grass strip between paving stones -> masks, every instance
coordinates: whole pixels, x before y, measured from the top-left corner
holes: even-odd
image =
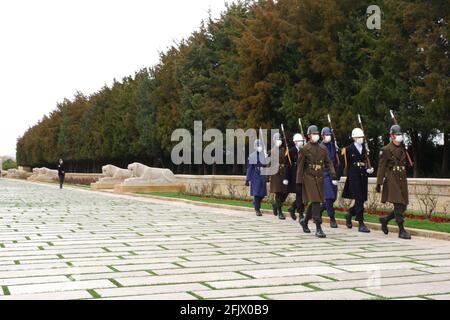
[[[205,203],[229,205],[240,207],[251,208],[254,206],[251,202],[240,200],[226,200],[214,198],[206,198],[199,196],[186,195],[175,192],[155,192],[149,193],[139,192],[135,194],[144,196],[148,195],[169,198],[181,199]],[[450,233],[450,223],[437,223],[425,220],[418,220],[405,218],[405,226],[410,228]],[[365,217],[365,221],[373,223],[379,223],[379,216],[366,214]],[[267,203],[262,203],[262,209],[271,210],[272,208],[271,204]],[[341,212],[336,212],[336,218],[341,219],[345,219],[345,213]],[[394,220],[390,225],[396,225]],[[283,209],[287,212],[287,206]]]
[[[87,292],[95,299],[103,298],[100,296],[102,295],[100,295],[93,289],[88,289]]]
[[[10,294],[10,292],[7,286],[2,286],[2,290],[4,295],[7,296],[11,295]]]

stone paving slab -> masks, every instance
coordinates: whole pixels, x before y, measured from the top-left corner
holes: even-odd
[[[412,276],[407,276],[389,277],[385,278],[381,276],[378,278],[376,272],[369,278],[360,280],[342,281],[333,282],[325,283],[315,283],[315,286],[321,289],[326,290],[340,289],[355,288],[382,286],[398,284],[402,285],[405,284],[409,284],[428,283],[438,281],[450,281],[450,274],[432,274]]]
[[[269,295],[266,297],[270,299],[281,300],[366,300],[375,299],[375,297],[371,295],[353,290],[346,289],[344,290],[322,291],[309,292],[288,294]]]
[[[212,299],[234,297],[241,297],[257,295],[263,295],[276,294],[289,293],[308,292],[312,292],[313,289],[300,285],[293,285],[291,286],[288,285],[284,286],[275,286],[265,287],[247,288],[243,288],[225,289],[217,290],[195,291],[194,293],[199,296],[205,299]]]
[[[92,295],[88,291],[84,290],[76,290],[72,291],[58,292],[56,295],[54,292],[37,294],[14,295],[2,296],[0,294],[0,300],[72,300],[91,299]]]
[[[447,295],[436,295],[428,296],[425,298],[436,300],[450,300],[450,294],[445,294]]]
[[[387,236],[377,231],[365,235],[342,227],[332,230],[325,225],[326,239],[316,239],[313,234],[307,235],[301,232],[298,223],[291,220],[281,221],[269,215],[260,218],[249,212],[154,199],[69,188],[60,191],[58,186],[0,179],[0,299],[59,299],[157,300],[228,299],[232,300],[287,299],[380,299],[385,298],[408,299],[450,299],[450,247],[448,242],[414,237],[412,241],[399,240],[394,233]]]
[[[424,296],[436,294],[450,294],[450,281],[438,281],[440,282],[435,282],[417,283],[407,284],[391,285],[381,286],[377,288],[360,288],[360,290],[368,293],[377,295],[389,298],[397,298],[419,296]]]
[[[243,280],[221,281],[208,281],[207,284],[212,287],[216,289],[227,289],[236,288],[255,287],[259,287],[279,285],[292,285],[310,283],[314,283],[317,287],[317,283],[324,282],[330,282],[331,280],[315,275],[309,276],[303,276],[285,277],[273,278],[253,279]]]
[[[414,269],[404,270],[374,270],[363,272],[340,273],[332,274],[328,274],[327,277],[332,279],[338,282],[349,280],[366,280],[370,278],[372,279],[374,275],[379,275],[380,278],[394,277],[398,277],[400,278],[405,276],[426,275],[430,273]]]

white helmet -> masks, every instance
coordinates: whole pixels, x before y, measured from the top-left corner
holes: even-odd
[[[305,141],[305,140],[302,134],[296,133],[298,134],[295,134],[293,138],[293,142],[304,141]]]
[[[352,138],[360,138],[365,137],[363,130],[359,128],[355,128],[352,132]]]

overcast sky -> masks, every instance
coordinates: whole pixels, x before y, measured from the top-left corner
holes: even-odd
[[[65,97],[72,98],[77,90],[87,94],[97,91],[105,84],[111,84],[114,78],[119,79],[158,62],[158,52],[163,51],[175,41],[184,38],[199,27],[201,20],[207,18],[209,9],[214,17],[219,17],[220,13],[225,7],[225,0],[27,0],[0,1],[0,155],[15,155],[16,140],[27,129],[56,107],[56,103],[62,101]]]

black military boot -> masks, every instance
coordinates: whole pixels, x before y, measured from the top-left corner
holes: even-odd
[[[259,210],[256,211],[256,216],[261,217],[262,215],[261,211]]]
[[[348,213],[345,217],[346,221],[346,225],[348,229],[352,229],[353,225],[352,224],[352,213],[351,208]]]
[[[404,229],[404,227],[403,223],[399,223],[401,224],[398,224],[399,228],[399,238],[407,240],[410,240],[411,239],[411,235]]]
[[[286,220],[286,218],[283,213],[282,210],[282,206],[280,205],[278,205],[278,218],[281,220]]]
[[[321,238],[326,238],[326,234],[323,231],[320,224],[316,224],[316,237]]]
[[[300,220],[300,225],[302,226],[304,234],[305,233],[309,233],[307,234],[311,233],[311,232],[308,226],[308,221],[304,218]]]
[[[361,221],[359,223],[359,232],[364,233],[369,233],[371,232],[364,223],[365,222]]]
[[[385,218],[387,217],[381,217],[379,220],[381,224],[381,229],[385,235],[388,235],[389,233],[388,223],[389,223],[387,219]]]
[[[338,228],[337,222],[336,221],[335,216],[331,216],[333,217],[330,217],[330,227],[334,229]]]
[[[291,207],[288,209],[288,213],[289,212],[291,217],[294,221],[297,220],[297,217],[295,213],[296,209],[295,207]]]

